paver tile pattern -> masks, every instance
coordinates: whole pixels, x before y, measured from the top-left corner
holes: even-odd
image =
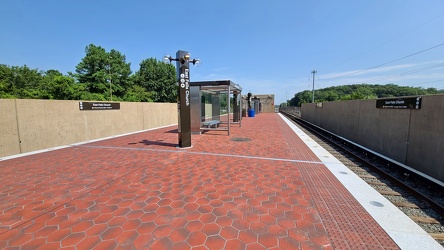
[[[177,149],[177,127],[169,127],[4,161],[0,161],[0,249],[283,249],[398,249],[393,242],[295,134],[277,114],[261,114],[253,118],[243,118],[242,127],[232,124],[230,137],[226,132],[211,131],[192,137],[193,147],[188,149]],[[234,142],[231,138],[249,138],[250,141]]]

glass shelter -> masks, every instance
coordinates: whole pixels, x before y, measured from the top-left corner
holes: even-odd
[[[206,131],[216,130],[217,131],[227,131],[228,135],[230,135],[230,128],[231,124],[239,124],[241,127],[241,112],[242,102],[241,93],[242,89],[240,86],[229,80],[220,80],[218,81],[208,81],[190,82],[191,124],[191,132],[194,134],[199,134]]]

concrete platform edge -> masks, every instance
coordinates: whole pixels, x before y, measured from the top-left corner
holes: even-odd
[[[414,250],[419,249],[444,249],[432,237],[389,201],[370,186],[350,170],[337,159],[323,148],[284,116],[279,114],[281,117],[290,127],[316,155],[332,173],[345,187],[396,243],[402,249]],[[376,206],[372,204],[380,204],[383,206]]]

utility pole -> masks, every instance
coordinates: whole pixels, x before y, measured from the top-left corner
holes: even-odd
[[[311,72],[313,75],[313,82],[312,97],[312,103],[314,103],[314,87],[315,79],[315,75],[317,72],[318,71],[314,70]]]
[[[109,65],[109,74],[110,80],[109,78],[110,82],[110,101],[112,101],[112,83],[111,68],[111,61],[112,57],[110,55],[109,58],[109,62],[110,60]]]
[[[288,91],[286,92],[286,96],[285,107],[289,106],[288,105],[288,96],[287,98]]]

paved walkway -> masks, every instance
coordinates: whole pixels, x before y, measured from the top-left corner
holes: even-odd
[[[231,134],[211,131],[201,135],[193,135],[191,149],[177,149],[177,127],[169,127],[13,159],[0,161],[0,249],[225,249],[399,249],[382,229],[279,116],[273,113],[243,119],[241,128],[233,124]],[[233,141],[234,138],[248,138],[250,141]]]

